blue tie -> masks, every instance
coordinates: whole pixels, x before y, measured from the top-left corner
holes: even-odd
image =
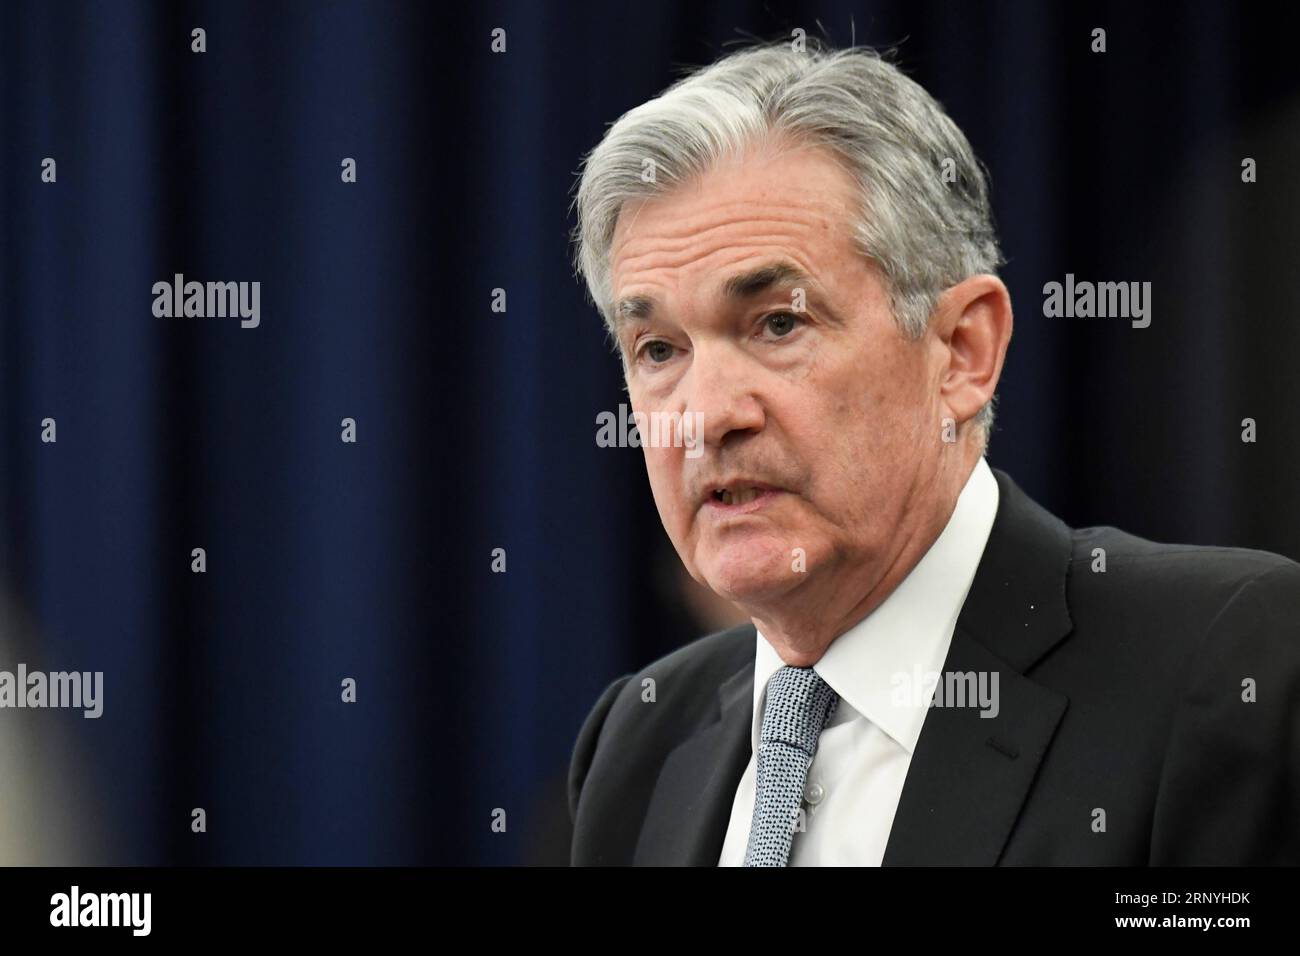
[[[822,730],[834,713],[839,697],[813,669],[786,665],[779,669],[768,684],[757,762],[756,798],[744,866],[787,866],[807,774],[816,752]]]

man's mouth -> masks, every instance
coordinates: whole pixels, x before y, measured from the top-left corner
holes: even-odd
[[[757,487],[744,487],[733,490],[725,489],[716,489],[713,493],[714,500],[726,505],[744,505],[754,500],[767,489]]]
[[[716,508],[753,510],[747,506],[760,507],[769,499],[780,493],[780,489],[763,484],[748,482],[737,482],[724,486],[720,486],[713,489],[706,503]]]

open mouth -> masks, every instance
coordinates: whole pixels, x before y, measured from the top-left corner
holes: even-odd
[[[738,486],[717,488],[712,491],[711,499],[713,503],[727,507],[738,507],[748,505],[762,498],[773,496],[778,490],[768,486],[760,485],[736,485]]]

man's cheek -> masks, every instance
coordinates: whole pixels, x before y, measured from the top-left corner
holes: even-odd
[[[655,450],[647,449],[646,454],[647,469],[653,497],[657,508],[666,529],[671,534],[675,534],[679,531],[685,512],[685,492],[680,482],[678,470],[673,467],[671,462],[665,460],[663,455]]]
[[[704,415],[702,411],[688,412],[682,416],[682,437],[685,457],[692,460],[700,458],[703,454]]]

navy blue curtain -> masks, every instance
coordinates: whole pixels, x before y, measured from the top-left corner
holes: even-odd
[[[684,67],[799,27],[839,45],[897,46],[899,63],[944,102],[988,166],[1017,318],[989,458],[1070,523],[1113,524],[1158,540],[1262,548],[1300,559],[1300,513],[1294,505],[1300,420],[1291,374],[1300,355],[1295,251],[1299,246],[1300,90],[1286,33],[1258,10],[1199,3],[1180,10],[1121,3],[1064,11],[1040,3],[495,3],[457,10],[429,3],[31,3],[0,11],[0,428],[0,666],[104,672],[103,716],[0,711],[0,814],[9,814],[12,858],[126,864],[517,864],[567,860],[564,770],[580,722],[606,682],[703,633],[654,511],[639,451],[595,446],[596,415],[625,401],[618,365],[570,267],[571,192],[580,157],[618,115],[657,93]],[[1085,279],[1153,282],[1152,324],[1044,318],[1042,286],[1069,273]],[[181,273],[187,280],[260,282],[260,321],[154,316],[152,285]],[[1257,160],[1258,182],[1241,182],[1245,157]],[[1257,420],[1258,441],[1240,441],[1246,417]],[[1091,52],[1096,27],[1107,30],[1107,52]],[[206,549],[206,572],[192,571],[192,549]],[[343,419],[356,421],[356,442],[342,442]],[[344,159],[356,160],[356,183],[342,181]]]

